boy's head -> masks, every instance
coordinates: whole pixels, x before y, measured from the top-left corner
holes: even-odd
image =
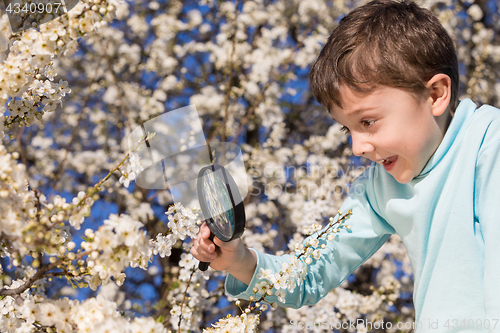
[[[429,11],[418,6],[414,3],[397,2],[389,0],[375,0],[352,11],[342,19],[332,33],[310,72],[310,82],[313,94],[317,101],[329,109],[333,105],[342,106],[341,87],[346,86],[357,92],[369,92],[380,86],[400,88],[419,96],[425,92],[427,82],[436,74],[442,73],[448,75],[451,80],[451,97],[449,109],[453,113],[458,103],[458,88],[459,80],[457,56],[452,40],[437,18]]]
[[[333,32],[310,72],[310,82],[313,93],[317,100],[328,108],[334,119],[350,132],[354,154],[365,157],[382,165],[399,183],[407,183],[420,174],[442,140],[451,116],[446,110],[453,112],[458,104],[458,64],[452,40],[432,13],[415,5],[385,0],[376,0],[354,10],[341,20],[338,26]]]

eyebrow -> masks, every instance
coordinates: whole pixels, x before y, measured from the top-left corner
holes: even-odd
[[[373,107],[367,107],[365,108],[361,108],[357,110],[353,111],[348,114],[350,116],[355,116],[359,114],[367,111],[371,111],[377,108]],[[335,122],[340,123],[333,117],[332,112],[329,112],[332,118]]]
[[[367,107],[365,108],[361,108],[357,110],[353,111],[349,113],[350,117],[352,115],[357,115],[364,112],[369,111],[371,111],[377,108],[373,107]]]

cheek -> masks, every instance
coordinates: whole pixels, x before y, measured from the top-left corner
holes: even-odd
[[[412,127],[414,128],[404,128],[402,132],[402,139],[396,143],[401,149],[405,149],[410,155],[409,157],[416,157],[423,154],[429,149],[431,138],[427,132],[418,130],[418,128]]]
[[[418,148],[421,144],[421,138],[416,135],[413,131],[409,131],[404,128],[399,128],[398,130],[391,133],[386,136],[385,140],[385,144],[388,149],[392,150],[396,153],[407,155],[413,155],[418,153]]]

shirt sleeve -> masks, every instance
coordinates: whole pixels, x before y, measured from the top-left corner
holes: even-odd
[[[500,140],[498,139],[480,150],[476,166],[475,189],[475,217],[479,224],[484,244],[484,265],[483,288],[483,295],[485,304],[486,318],[493,322],[500,320],[500,287],[499,283],[500,269],[500,201]]]
[[[338,286],[358,267],[375,253],[395,231],[376,211],[370,203],[369,197],[374,199],[372,178],[373,172],[371,168],[355,180],[351,186],[349,195],[344,202],[341,208],[342,213],[352,209],[352,216],[345,222],[350,226],[350,230],[342,230],[338,233],[333,241],[326,241],[326,249],[320,249],[321,255],[318,260],[314,259],[308,268],[306,277],[302,284],[295,287],[292,293],[287,291],[285,302],[279,302],[273,291],[273,296],[267,296],[266,300],[270,302],[276,302],[284,307],[299,308],[305,305],[314,305],[332,289]],[[257,267],[249,285],[244,284],[230,275],[227,276],[225,284],[226,292],[233,297],[247,299],[254,295],[253,289],[261,280],[257,278],[260,268],[269,269],[274,273],[281,271],[281,264],[289,259],[291,255],[276,256],[255,251],[257,255]],[[309,242],[307,237],[303,244]]]

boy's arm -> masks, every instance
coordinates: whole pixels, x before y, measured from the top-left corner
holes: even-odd
[[[302,284],[296,287],[293,293],[286,292],[286,302],[279,302],[276,296],[267,296],[266,300],[279,303],[287,307],[299,308],[304,305],[311,305],[316,303],[332,289],[338,286],[358,267],[375,253],[395,231],[387,222],[381,218],[369,204],[368,192],[373,191],[365,183],[358,179],[353,184],[351,188],[360,188],[355,185],[362,185],[366,190],[348,197],[342,206],[341,211],[346,212],[352,208],[352,216],[345,222],[351,226],[350,231],[342,230],[333,241],[326,241],[326,249],[320,249],[321,257],[317,260],[313,259],[312,264],[308,266],[307,275]],[[281,271],[281,264],[289,259],[290,255],[276,256],[257,252],[257,265],[254,274],[248,286],[229,274],[226,280],[226,290],[229,295],[239,298],[248,299],[254,295],[253,288],[262,280],[257,278],[261,268],[269,269],[274,273]]]
[[[245,248],[244,256],[239,260],[237,264],[225,270],[227,273],[233,276],[240,281],[244,283],[249,284],[255,272],[257,264],[257,253],[247,248]]]
[[[484,242],[484,264],[483,295],[485,302],[486,315],[489,320],[500,320],[500,287],[499,283],[500,269],[500,194],[500,139],[485,145],[480,151],[476,168],[475,209],[475,216],[478,222]]]

